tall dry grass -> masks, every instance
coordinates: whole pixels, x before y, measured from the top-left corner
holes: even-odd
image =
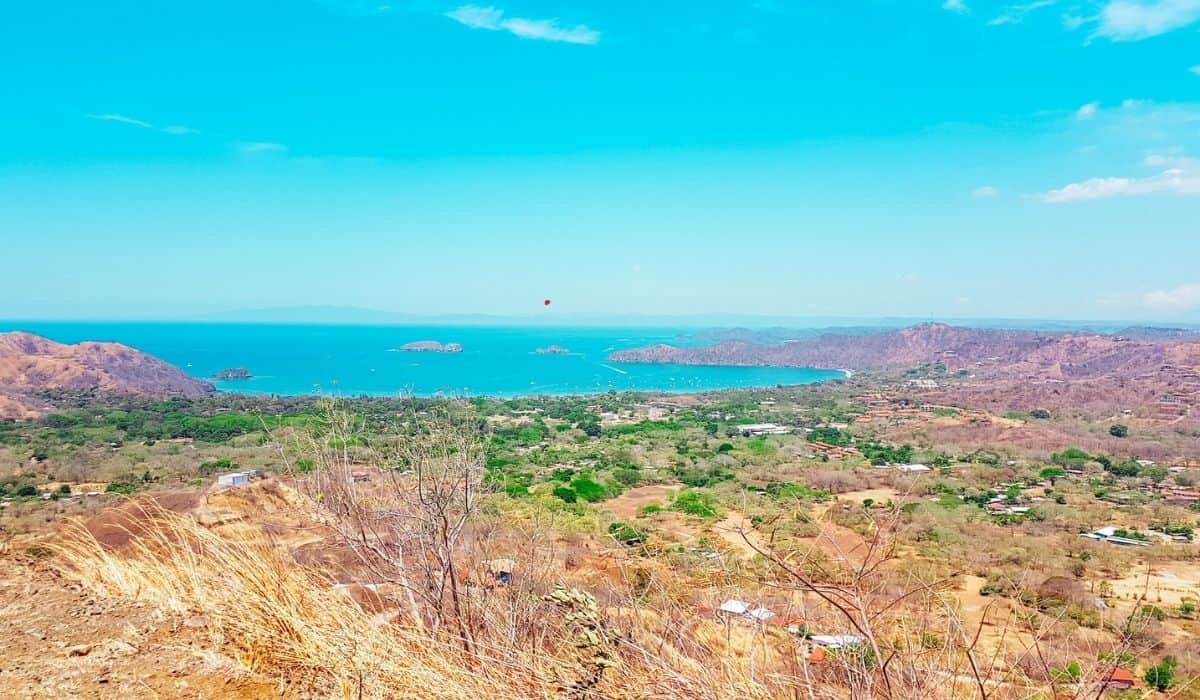
[[[705,662],[641,645],[659,634],[608,625],[598,606],[586,610],[588,596],[567,590],[566,603],[554,596],[523,601],[542,610],[538,643],[530,648],[527,635],[513,640],[478,629],[473,653],[465,653],[453,635],[434,636],[421,628],[382,623],[332,587],[324,575],[298,567],[284,552],[254,534],[227,536],[205,528],[188,515],[167,511],[148,502],[138,505],[138,528],[118,551],[104,546],[82,525],[68,526],[54,549],[62,573],[103,594],[146,602],[176,616],[202,616],[217,643],[248,671],[279,679],[292,693],[345,698],[475,699],[497,695],[513,698],[748,698],[766,698],[776,696],[732,662],[711,658]],[[604,629],[595,645],[597,626]],[[645,621],[634,617],[635,628]]]
[[[112,595],[149,602],[175,614],[203,616],[212,632],[231,648],[246,670],[263,672],[329,697],[478,698],[497,690],[521,697],[552,697],[553,664],[535,658],[493,659],[467,665],[454,645],[401,627],[379,625],[345,595],[332,589],[326,579],[297,566],[269,544],[252,537],[226,539],[186,516],[143,504],[139,532],[121,552],[108,551],[82,526],[70,527],[56,549],[65,572],[91,588]]]

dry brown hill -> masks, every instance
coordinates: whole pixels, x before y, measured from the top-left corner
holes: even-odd
[[[62,344],[25,332],[0,333],[0,418],[23,418],[35,416],[49,407],[39,396],[45,392],[100,392],[155,397],[199,397],[213,392],[213,385],[192,378],[168,363],[129,347],[113,343],[85,342],[73,345]]]
[[[654,346],[613,353],[609,359],[622,362],[763,366],[789,366],[840,369],[873,369],[917,366],[941,361],[949,370],[982,368],[992,375],[1055,378],[1080,378],[1096,376],[1136,376],[1168,364],[1183,363],[1195,366],[1200,360],[1200,342],[1141,340],[1120,336],[963,328],[937,324],[925,324],[903,329],[869,334],[827,334],[813,339],[771,344],[755,344],[737,340],[697,347]]]

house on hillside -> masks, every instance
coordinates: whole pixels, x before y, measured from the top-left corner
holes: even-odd
[[[1118,667],[1110,673],[1104,684],[1104,690],[1128,690],[1134,688],[1137,684],[1136,679],[1128,669]]]
[[[753,607],[748,603],[734,599],[724,601],[716,612],[717,616],[722,619],[749,622],[765,623],[776,617],[774,613],[764,607],[759,606]]]
[[[785,426],[781,426],[773,423],[762,423],[760,424],[749,424],[737,426],[738,429],[743,437],[759,437],[767,435],[781,435],[793,433],[793,429]]]
[[[1026,515],[1030,512],[1030,508],[1026,506],[1015,506],[1007,504],[1002,501],[993,500],[988,502],[985,507],[989,514],[996,515]]]
[[[1081,534],[1082,537],[1121,546],[1136,546],[1147,547],[1152,545],[1147,541],[1123,536],[1119,536],[1115,533],[1125,531],[1113,526],[1109,526],[1097,530],[1093,532]]]
[[[851,647],[861,646],[865,643],[865,639],[860,636],[845,634],[847,635],[815,635],[809,638],[815,646],[830,650],[836,650]]]
[[[247,485],[250,480],[249,474],[245,472],[233,472],[218,476],[217,485],[224,487],[235,487]]]

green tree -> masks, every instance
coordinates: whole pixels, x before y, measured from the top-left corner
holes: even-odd
[[[571,481],[571,487],[579,498],[589,502],[595,502],[603,500],[607,498],[612,494],[602,485],[585,476],[580,476]]]
[[[1040,478],[1044,480],[1048,480],[1054,483],[1059,478],[1065,477],[1065,470],[1060,467],[1045,467],[1040,472]]]
[[[629,524],[622,521],[617,521],[612,523],[608,527],[608,533],[617,541],[627,546],[634,546],[643,543],[647,537],[645,532]]]
[[[1109,434],[1118,438],[1126,438],[1129,433],[1129,429],[1127,426],[1120,424],[1114,424],[1109,429]]]
[[[685,490],[677,496],[672,505],[673,509],[691,515],[704,518],[710,518],[718,515],[714,499],[710,493],[692,490]]]
[[[849,434],[832,427],[819,427],[811,430],[807,436],[807,441],[812,442],[819,442],[839,446],[848,446],[851,440]]]
[[[1147,684],[1161,692],[1165,692],[1171,686],[1177,662],[1173,657],[1167,656],[1158,664],[1150,667],[1145,673],[1143,677]]]

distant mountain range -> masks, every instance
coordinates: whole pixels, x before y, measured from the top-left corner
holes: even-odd
[[[755,334],[772,334],[777,340],[809,337],[829,329],[857,333],[908,327],[927,320],[901,317],[799,316],[734,313],[666,314],[591,312],[574,312],[551,306],[547,308],[539,305],[536,311],[520,314],[426,314],[387,311],[357,307],[322,306],[282,307],[238,310],[203,315],[193,320],[212,322],[245,323],[346,325],[418,325],[552,326],[651,327],[701,329],[694,337],[698,340],[725,339],[736,336],[746,339]],[[975,328],[1011,329],[1015,328],[1044,331],[1086,331],[1100,333],[1114,333],[1133,325],[1127,321],[1091,321],[1004,319],[965,319],[945,318],[938,321],[946,324]],[[1199,332],[1200,324],[1174,324]]]
[[[42,394],[55,391],[78,393],[93,391],[155,397],[200,397],[214,392],[213,385],[189,377],[176,367],[144,353],[120,344],[87,342],[71,345],[57,343],[29,333],[11,332],[0,334],[0,418],[25,418],[39,414],[49,407]]]
[[[659,345],[611,353],[611,362],[664,363],[695,365],[786,366],[860,370],[892,370],[941,365],[946,371],[930,373],[939,380],[912,385],[907,390],[930,401],[958,406],[982,407],[997,411],[1045,409],[1079,411],[1101,416],[1125,415],[1200,429],[1200,335],[1193,331],[1149,328],[1126,328],[1111,334],[966,328],[937,324],[927,324],[896,330],[859,333],[827,333],[811,338],[764,343],[730,340],[703,346]]]

